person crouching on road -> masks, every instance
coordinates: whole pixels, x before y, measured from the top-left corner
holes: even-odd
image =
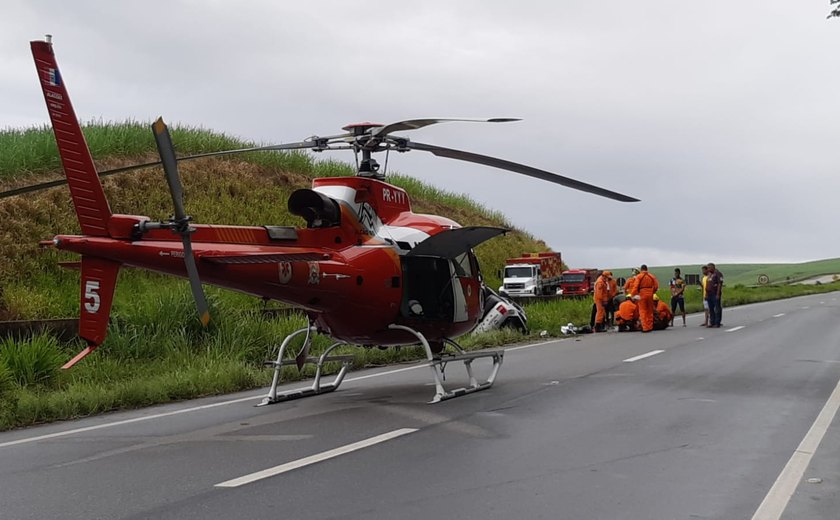
[[[619,332],[628,331],[636,331],[640,330],[638,307],[636,303],[628,296],[625,300],[620,303],[615,315],[615,321],[618,328]]]
[[[653,326],[654,330],[663,330],[672,325],[673,315],[668,305],[658,297],[655,293],[653,297],[656,305],[654,311],[654,322]]]
[[[659,287],[658,281],[654,275],[649,273],[646,264],[640,265],[640,273],[634,277],[633,284],[629,292],[632,298],[638,302],[640,319],[642,332],[649,332],[653,330],[654,315],[654,303],[653,296],[658,291]]]
[[[597,279],[595,283],[593,297],[596,308],[596,312],[594,332],[604,332],[606,329],[606,309],[609,304],[609,271],[604,271]]]

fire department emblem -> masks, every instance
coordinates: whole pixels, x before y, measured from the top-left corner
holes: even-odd
[[[309,262],[309,271],[308,284],[315,285],[320,283],[320,273],[319,264],[316,262]]]
[[[289,262],[282,262],[278,264],[279,270],[279,282],[283,284],[287,283],[291,280],[292,276],[292,264]]]

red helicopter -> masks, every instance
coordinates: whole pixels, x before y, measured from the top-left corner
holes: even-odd
[[[210,316],[201,283],[213,284],[300,307],[308,316],[309,324],[284,338],[275,361],[267,363],[275,369],[272,385],[262,405],[336,390],[341,383],[352,357],[329,355],[338,345],[383,346],[422,344],[436,385],[435,402],[491,387],[503,360],[503,350],[465,351],[452,339],[470,331],[480,320],[485,301],[482,277],[473,247],[508,230],[492,227],[464,227],[444,216],[413,214],[407,192],[386,182],[373,153],[418,150],[439,156],[500,168],[621,201],[637,199],[531,167],[483,155],[415,142],[394,133],[448,121],[508,122],[515,119],[420,119],[387,124],[361,123],[344,126],[345,133],[293,143],[177,157],[166,124],[159,118],[152,126],[161,161],[98,174],[55,59],[51,38],[32,42],[31,47],[82,235],[58,235],[44,244],[81,254],[80,336],[89,345],[63,367],[69,368],[97,348],[105,338],[118,271],[123,264],[189,279],[202,324],[207,325]],[[185,210],[177,165],[180,160],[250,151],[311,150],[316,152],[341,149],[355,151],[358,173],[355,177],[315,178],[311,188],[294,191],[287,202],[290,212],[305,219],[306,227],[193,225]],[[112,214],[98,176],[161,163],[173,199],[174,217],[158,223],[145,216]],[[316,375],[311,388],[283,393],[277,392],[283,365],[315,363]],[[443,385],[443,371],[447,362],[464,361],[469,382],[465,387],[447,391]],[[324,334],[336,340],[319,358],[308,356],[313,334]],[[480,383],[473,374],[472,363],[476,358],[492,358],[490,376]],[[343,363],[333,382],[321,384],[322,366],[331,360]],[[297,336],[305,337],[296,357],[287,359],[286,350]]]

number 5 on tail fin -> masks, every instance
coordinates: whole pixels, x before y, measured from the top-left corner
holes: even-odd
[[[79,336],[87,342],[88,346],[62,367],[66,369],[71,367],[99,346],[105,339],[117,277],[121,264],[111,260],[88,256],[83,256],[81,264],[81,290]]]

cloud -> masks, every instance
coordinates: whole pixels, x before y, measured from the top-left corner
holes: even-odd
[[[746,259],[750,261],[801,260],[840,256],[840,248],[832,241],[840,179],[837,173],[836,136],[840,134],[840,99],[835,95],[840,73],[833,65],[840,42],[837,24],[825,19],[825,5],[800,5],[778,0],[690,4],[659,0],[604,5],[585,2],[430,1],[418,3],[321,1],[316,4],[258,1],[245,3],[154,0],[140,4],[85,1],[10,2],[2,18],[0,126],[47,122],[26,43],[49,31],[80,118],[152,120],[156,115],[261,142],[293,141],[315,134],[331,134],[346,123],[365,120],[388,122],[417,117],[523,117],[523,122],[500,125],[446,124],[408,134],[412,139],[503,157],[639,197],[640,203],[624,204],[483,167],[413,153],[390,157],[391,167],[452,191],[468,194],[559,249],[571,265],[622,265]]]

